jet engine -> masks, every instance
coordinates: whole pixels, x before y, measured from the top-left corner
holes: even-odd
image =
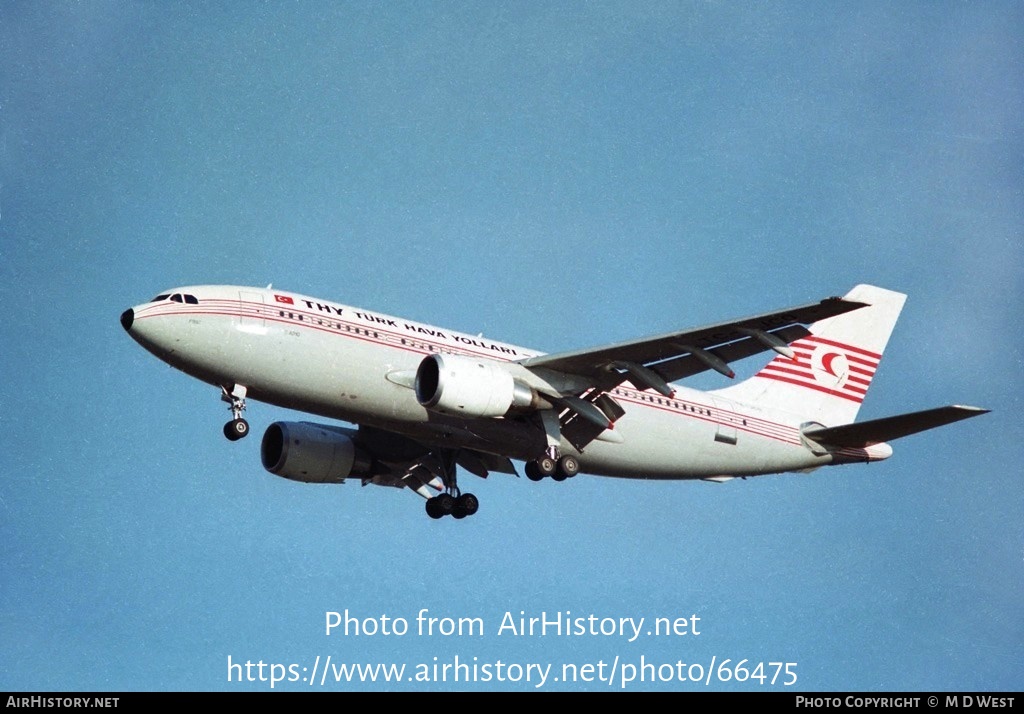
[[[362,477],[371,475],[372,457],[355,444],[353,437],[356,432],[343,428],[305,422],[275,422],[269,426],[264,434],[261,445],[261,458],[263,465],[269,472],[292,480],[310,483],[341,483],[348,477]]]
[[[415,391],[418,402],[427,409],[450,415],[469,418],[480,417],[500,417],[517,410],[525,411],[546,408],[551,408],[551,404],[529,386],[517,380],[499,363],[480,358],[445,354],[433,354],[423,359],[417,370],[415,382]]]

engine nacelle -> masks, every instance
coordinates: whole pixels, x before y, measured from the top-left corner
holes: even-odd
[[[269,426],[264,434],[261,445],[261,459],[264,467],[273,474],[297,481],[312,483],[342,483],[346,477],[371,476],[372,458],[356,445],[352,438],[354,431],[342,428],[305,422],[275,422]]]
[[[438,412],[461,417],[500,417],[516,410],[551,408],[550,404],[532,388],[518,381],[499,363],[479,358],[446,354],[433,354],[423,359],[418,368],[415,381],[415,391],[418,402],[424,407]]]

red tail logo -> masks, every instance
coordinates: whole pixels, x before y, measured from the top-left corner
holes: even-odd
[[[881,358],[880,354],[849,345],[811,335],[790,345],[794,353],[794,359],[778,356],[762,369],[756,376],[792,384],[822,392],[860,404],[863,400]]]

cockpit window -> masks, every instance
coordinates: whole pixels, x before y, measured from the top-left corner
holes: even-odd
[[[184,301],[183,300],[181,294],[175,294],[171,296],[170,300],[176,302],[180,303]]]
[[[198,304],[198,299],[192,295],[186,294],[185,293],[184,297],[186,304]]]
[[[150,302],[156,302],[165,300],[169,298],[171,296],[168,294],[160,294],[153,298]]]

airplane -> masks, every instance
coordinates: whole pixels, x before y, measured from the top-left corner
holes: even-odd
[[[881,461],[894,453],[888,441],[989,412],[979,407],[953,405],[862,422],[855,421],[907,295],[869,285],[858,285],[845,295],[735,320],[592,348],[552,354],[274,288],[203,285],[173,288],[121,314],[120,324],[137,343],[168,364],[219,389],[232,414],[223,434],[235,442],[251,430],[243,416],[248,398],[348,423],[355,427],[307,422],[272,422],[261,441],[262,466],[277,476],[308,483],[342,483],[351,478],[369,484],[409,489],[424,498],[428,516],[464,518],[478,512],[479,500],[458,486],[457,467],[482,478],[493,472],[519,475],[512,461],[523,461],[528,479],[563,481],[580,473],[621,478],[724,481],[772,473],[809,472],[823,466]],[[767,352],[773,356],[754,376],[723,388],[703,392],[677,383],[708,369],[734,379],[731,362]]]

